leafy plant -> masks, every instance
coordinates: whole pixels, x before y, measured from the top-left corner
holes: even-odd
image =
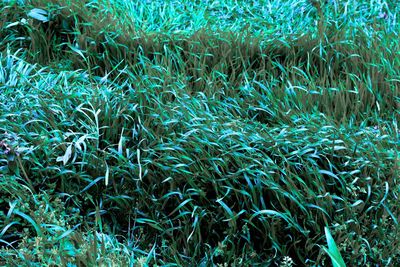
[[[325,234],[328,246],[328,248],[327,250],[324,246],[324,249],[326,252],[330,257],[332,261],[333,266],[336,267],[345,267],[346,265],[336,245],[335,241],[332,236],[328,227],[325,227],[324,230],[325,230]]]

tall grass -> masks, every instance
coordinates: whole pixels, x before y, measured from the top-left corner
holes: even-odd
[[[327,265],[334,244],[348,266],[374,264],[393,266],[400,264],[399,224],[399,105],[397,17],[399,6],[381,1],[316,3],[305,1],[245,1],[194,2],[190,1],[111,2],[45,1],[2,1],[0,80],[0,188],[1,192],[0,233],[2,264],[65,265],[69,262],[81,266],[104,265],[233,266],[274,265]],[[327,254],[323,247],[326,243],[325,233],[329,233]]]

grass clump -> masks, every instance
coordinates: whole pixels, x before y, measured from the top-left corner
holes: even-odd
[[[382,2],[349,2],[271,1],[248,3],[228,1],[194,3],[190,1],[113,2],[45,1],[2,1],[0,80],[0,189],[2,193],[0,219],[1,263],[45,266],[74,264],[78,266],[184,266],[188,265],[213,266],[281,266],[334,264],[395,266],[399,264],[399,137],[399,102],[397,19],[395,15],[400,6]]]

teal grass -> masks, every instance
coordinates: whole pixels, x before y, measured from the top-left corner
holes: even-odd
[[[400,266],[399,220],[400,134],[398,123],[400,116],[398,13],[400,6],[393,1],[232,1],[1,1],[2,18],[0,22],[0,228],[0,265],[43,266],[282,266]]]

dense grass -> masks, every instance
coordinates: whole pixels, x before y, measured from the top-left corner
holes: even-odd
[[[1,265],[54,266],[73,264],[80,266],[294,266],[330,266],[341,266],[339,252],[347,265],[400,266],[399,218],[400,114],[398,17],[400,5],[381,1],[217,1],[41,1],[2,1],[0,7],[4,18],[0,22],[0,193],[0,261]]]

